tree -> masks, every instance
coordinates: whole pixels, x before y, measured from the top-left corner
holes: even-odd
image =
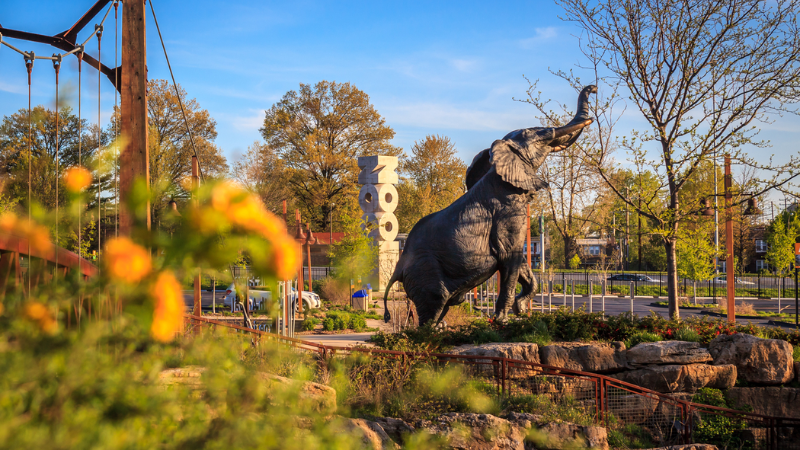
[[[269,210],[277,214],[282,214],[282,201],[289,200],[289,204],[293,203],[292,192],[287,183],[287,174],[285,165],[276,152],[266,144],[255,142],[248,149],[241,159],[235,162],[231,170],[231,177],[239,182],[248,190],[258,195]]]
[[[415,141],[411,148],[411,157],[400,159],[400,170],[403,175],[398,187],[399,203],[396,214],[401,232],[407,232],[423,217],[447,207],[465,192],[465,176],[467,165],[456,156],[457,152],[453,144],[447,136],[429,135],[420,141]]]
[[[559,152],[549,156],[541,166],[538,174],[541,179],[548,183],[549,187],[541,191],[546,209],[551,217],[554,228],[563,242],[563,268],[571,267],[572,260],[579,252],[577,239],[587,234],[591,226],[602,222],[604,213],[610,212],[596,206],[603,204],[607,189],[599,178],[592,160],[584,155],[591,152],[589,148],[598,145],[600,140],[607,139],[595,128],[587,127],[574,144]],[[558,104],[555,110],[550,109],[551,100],[543,100],[537,88],[538,81],[532,82],[528,79],[527,99],[521,101],[536,107],[542,127],[556,127],[565,125],[574,117],[575,111],[565,104]],[[582,88],[578,82],[572,85],[579,92]],[[555,254],[550,256],[555,260]]]
[[[713,222],[706,223],[698,222],[692,227],[686,226],[679,229],[678,235],[677,248],[678,263],[677,268],[680,277],[689,279],[693,281],[694,303],[697,304],[697,282],[711,279],[715,273],[715,259],[718,255],[714,243],[710,238],[713,232]]]
[[[330,212],[335,203],[338,211],[344,203],[355,204],[357,196],[357,156],[378,155],[398,156],[402,151],[388,142],[394,137],[394,132],[369,101],[368,95],[349,83],[321,81],[313,86],[301,84],[299,91],[288,91],[281,100],[266,111],[263,126],[260,130],[267,146],[275,151],[286,166],[288,183],[306,221],[313,223],[313,228],[324,230],[329,226]]]
[[[31,124],[32,136],[30,154],[32,200],[49,209],[55,208],[56,198],[63,202],[65,198],[63,188],[56,191],[56,179],[62,176],[65,169],[78,164],[79,158],[84,166],[92,168],[94,155],[97,150],[97,131],[96,124],[92,125],[85,119],[79,120],[69,107],[61,108],[59,114],[59,139],[56,147],[56,113],[40,105],[33,108],[31,112]],[[28,191],[28,109],[23,109],[4,118],[0,130],[0,166],[8,179],[4,186],[8,194],[20,204],[27,205]],[[108,136],[103,132],[101,138],[105,144]],[[79,137],[79,130],[82,125],[82,141]]]
[[[774,221],[770,224],[767,230],[767,244],[768,246],[765,258],[770,267],[778,276],[783,277],[787,276],[792,270],[795,256],[794,249],[794,245],[800,235],[800,220],[798,214],[791,214],[786,210],[776,217]]]
[[[763,148],[767,143],[756,139],[759,131],[755,124],[769,121],[772,114],[797,113],[786,105],[799,100],[800,63],[796,57],[800,52],[796,19],[799,7],[794,0],[780,0],[768,3],[757,0],[737,0],[726,2],[699,0],[694,2],[633,0],[558,0],[566,12],[566,20],[574,22],[584,30],[582,51],[598,75],[598,84],[607,84],[616,95],[616,89],[625,90],[630,101],[649,126],[644,130],[634,130],[621,144],[628,152],[637,168],[647,167],[655,171],[662,183],[666,201],[662,214],[638,207],[611,178],[602,164],[612,148],[602,147],[592,155],[602,177],[616,195],[652,222],[660,234],[667,258],[669,309],[671,318],[679,318],[678,302],[677,253],[678,230],[685,218],[700,209],[695,204],[682,204],[680,194],[701,163],[718,153],[728,152],[735,164],[755,168],[765,177],[754,180],[754,196],[784,186],[800,173],[800,159],[795,154],[782,164],[760,155],[756,160],[744,151],[745,144]]]

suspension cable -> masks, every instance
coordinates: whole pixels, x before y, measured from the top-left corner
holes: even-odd
[[[78,118],[79,132],[78,163],[78,167],[82,167],[82,64],[84,52],[83,49],[77,53],[78,61],[79,84],[78,95]],[[83,257],[82,252],[82,237],[81,222],[82,210],[81,199],[79,196],[78,205],[78,257],[79,267],[78,276],[79,282],[82,278],[82,261]]]
[[[114,134],[113,138],[114,146],[114,202],[115,205],[114,210],[115,237],[118,237],[118,200],[119,202],[118,193],[118,135],[117,129],[118,123],[117,113],[118,91],[115,87],[119,85],[118,56],[118,30],[119,26],[118,15],[118,10],[119,0],[114,0],[115,18],[115,65],[114,114]]]
[[[97,123],[98,127],[97,134],[97,162],[98,166],[97,175],[98,178],[97,183],[98,218],[97,225],[97,259],[96,264],[98,268],[98,273],[100,273],[100,258],[102,231],[101,233],[102,223],[101,198],[102,178],[102,166],[101,141],[102,137],[101,114],[101,81],[102,73],[98,69],[98,100]],[[103,24],[95,25],[98,48],[98,66],[101,62],[101,41],[103,30]]]
[[[60,144],[60,124],[59,101],[59,77],[61,65],[61,57],[60,55],[52,62],[55,70],[55,85],[56,89],[55,106],[56,139],[55,144],[56,173],[56,177],[55,181],[56,185],[55,192],[56,214],[55,241],[56,246],[59,247],[59,230],[60,226],[59,219],[59,192],[60,162],[59,152]],[[55,273],[54,280],[56,280],[58,273],[58,261],[59,253],[56,247],[55,257]]]
[[[199,156],[197,152],[192,131],[189,125],[182,100],[176,83],[162,35],[160,29],[157,19],[152,0],[150,0],[149,3],[159,37],[171,77],[178,101],[189,136],[193,152],[198,161],[198,166],[200,178],[204,183],[204,177]]]
[[[28,219],[29,225],[32,220],[32,208],[31,204],[32,196],[31,182],[32,144],[32,123],[31,100],[31,81],[32,69],[34,64],[35,58],[34,52],[32,50],[25,59],[25,65],[27,70],[28,92],[28,123],[29,127],[28,142]],[[31,271],[32,267],[31,260],[31,238],[27,238],[28,246],[28,260],[27,281],[28,286],[27,293],[29,299],[31,294]]]

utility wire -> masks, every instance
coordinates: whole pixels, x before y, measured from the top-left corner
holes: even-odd
[[[180,94],[175,79],[168,56],[167,52],[160,29],[154,9],[152,0],[150,0],[149,3],[159,37],[171,77],[178,101],[190,139],[190,141],[194,155],[197,159],[200,178],[204,183],[204,178],[199,156],[197,152],[192,131],[191,131]]]

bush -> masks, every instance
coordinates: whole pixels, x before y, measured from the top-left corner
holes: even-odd
[[[681,341],[694,342],[700,342],[701,338],[699,334],[694,329],[688,328],[681,328],[675,332],[674,336],[675,340]]]
[[[800,346],[796,345],[794,346],[793,347],[793,360],[796,362],[800,362]]]
[[[322,299],[327,301],[334,305],[344,306],[350,304],[350,293],[348,285],[332,277],[328,277],[319,281],[318,289],[317,293]]]
[[[519,340],[522,342],[535,343],[540,347],[548,345],[552,341],[552,337],[546,323],[540,320],[534,324],[532,332],[522,335]]]
[[[658,342],[662,341],[661,336],[647,331],[643,331],[632,335],[629,339],[625,341],[626,348],[631,348],[641,343],[654,342]]]
[[[311,317],[307,317],[309,318],[304,319],[302,323],[301,324],[301,329],[304,331],[312,331],[319,322],[319,320],[315,318]]]
[[[349,328],[353,329],[353,330],[358,332],[363,331],[366,327],[366,321],[364,317],[360,315],[352,315],[350,319]]]
[[[330,317],[326,317],[323,321],[323,330],[326,331],[333,331],[335,330],[335,326],[334,319]]]
[[[748,423],[743,419],[713,414],[703,413],[700,422],[696,427],[694,437],[700,442],[716,445],[721,448],[742,448],[742,444],[746,444],[741,441],[740,432],[746,428]],[[706,388],[701,388],[693,397],[692,402],[699,403],[723,408],[740,409],[742,408],[733,408],[728,403],[722,392],[718,389]]]

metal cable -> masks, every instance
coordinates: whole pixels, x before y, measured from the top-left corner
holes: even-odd
[[[31,182],[32,144],[32,124],[31,101],[31,80],[32,70],[35,59],[35,54],[31,51],[30,54],[30,58],[26,58],[25,63],[27,71],[28,89],[28,123],[29,127],[28,144],[28,218],[29,224],[32,220],[32,208],[31,204],[32,196]],[[27,238],[28,245],[28,269],[26,275],[27,275],[28,287],[27,293],[29,298],[31,294],[31,270],[32,268],[30,247],[31,249],[31,236]]]
[[[56,187],[55,191],[56,213],[55,242],[57,248],[59,245],[59,189],[60,167],[59,146],[60,148],[60,126],[59,103],[59,78],[61,63],[61,57],[59,56],[58,60],[53,60],[53,65],[55,70],[56,80],[55,84],[56,88],[55,113],[56,119],[56,140],[55,147],[56,169]],[[56,249],[55,260],[55,272],[54,280],[56,280],[58,273],[58,258],[59,254],[58,249]]]
[[[154,9],[152,0],[150,0],[149,3],[159,37],[172,80],[178,101],[189,136],[194,155],[197,159],[200,178],[204,183],[204,178],[199,156],[197,152],[192,131],[191,130],[180,95],[171,66],[160,29]]]
[[[114,91],[115,95],[114,102],[114,158],[114,199],[115,207],[114,209],[115,237],[118,237],[118,160],[118,146],[117,142],[118,134],[117,128],[118,124],[117,116],[118,94],[117,86],[119,85],[118,56],[118,30],[119,26],[118,21],[118,9],[119,1],[114,1],[115,15],[115,87]]]
[[[97,228],[97,259],[96,264],[98,268],[98,273],[100,273],[100,261],[102,216],[101,205],[102,169],[101,138],[102,140],[101,111],[101,83],[102,71],[98,70],[98,102],[97,121],[98,127],[97,134],[98,144],[97,153],[98,175],[97,186],[98,215]],[[98,45],[98,66],[102,66],[101,61],[101,44],[103,29],[103,25],[95,25]]]
[[[82,167],[82,113],[81,109],[82,101],[82,70],[83,50],[77,54],[79,63],[78,67],[79,77],[78,113],[79,135],[79,150],[78,154],[79,158],[78,163],[78,167]],[[82,272],[82,262],[83,258],[82,251],[82,237],[81,222],[82,210],[81,201],[79,197],[78,204],[78,246],[79,266],[78,279],[81,280]]]

